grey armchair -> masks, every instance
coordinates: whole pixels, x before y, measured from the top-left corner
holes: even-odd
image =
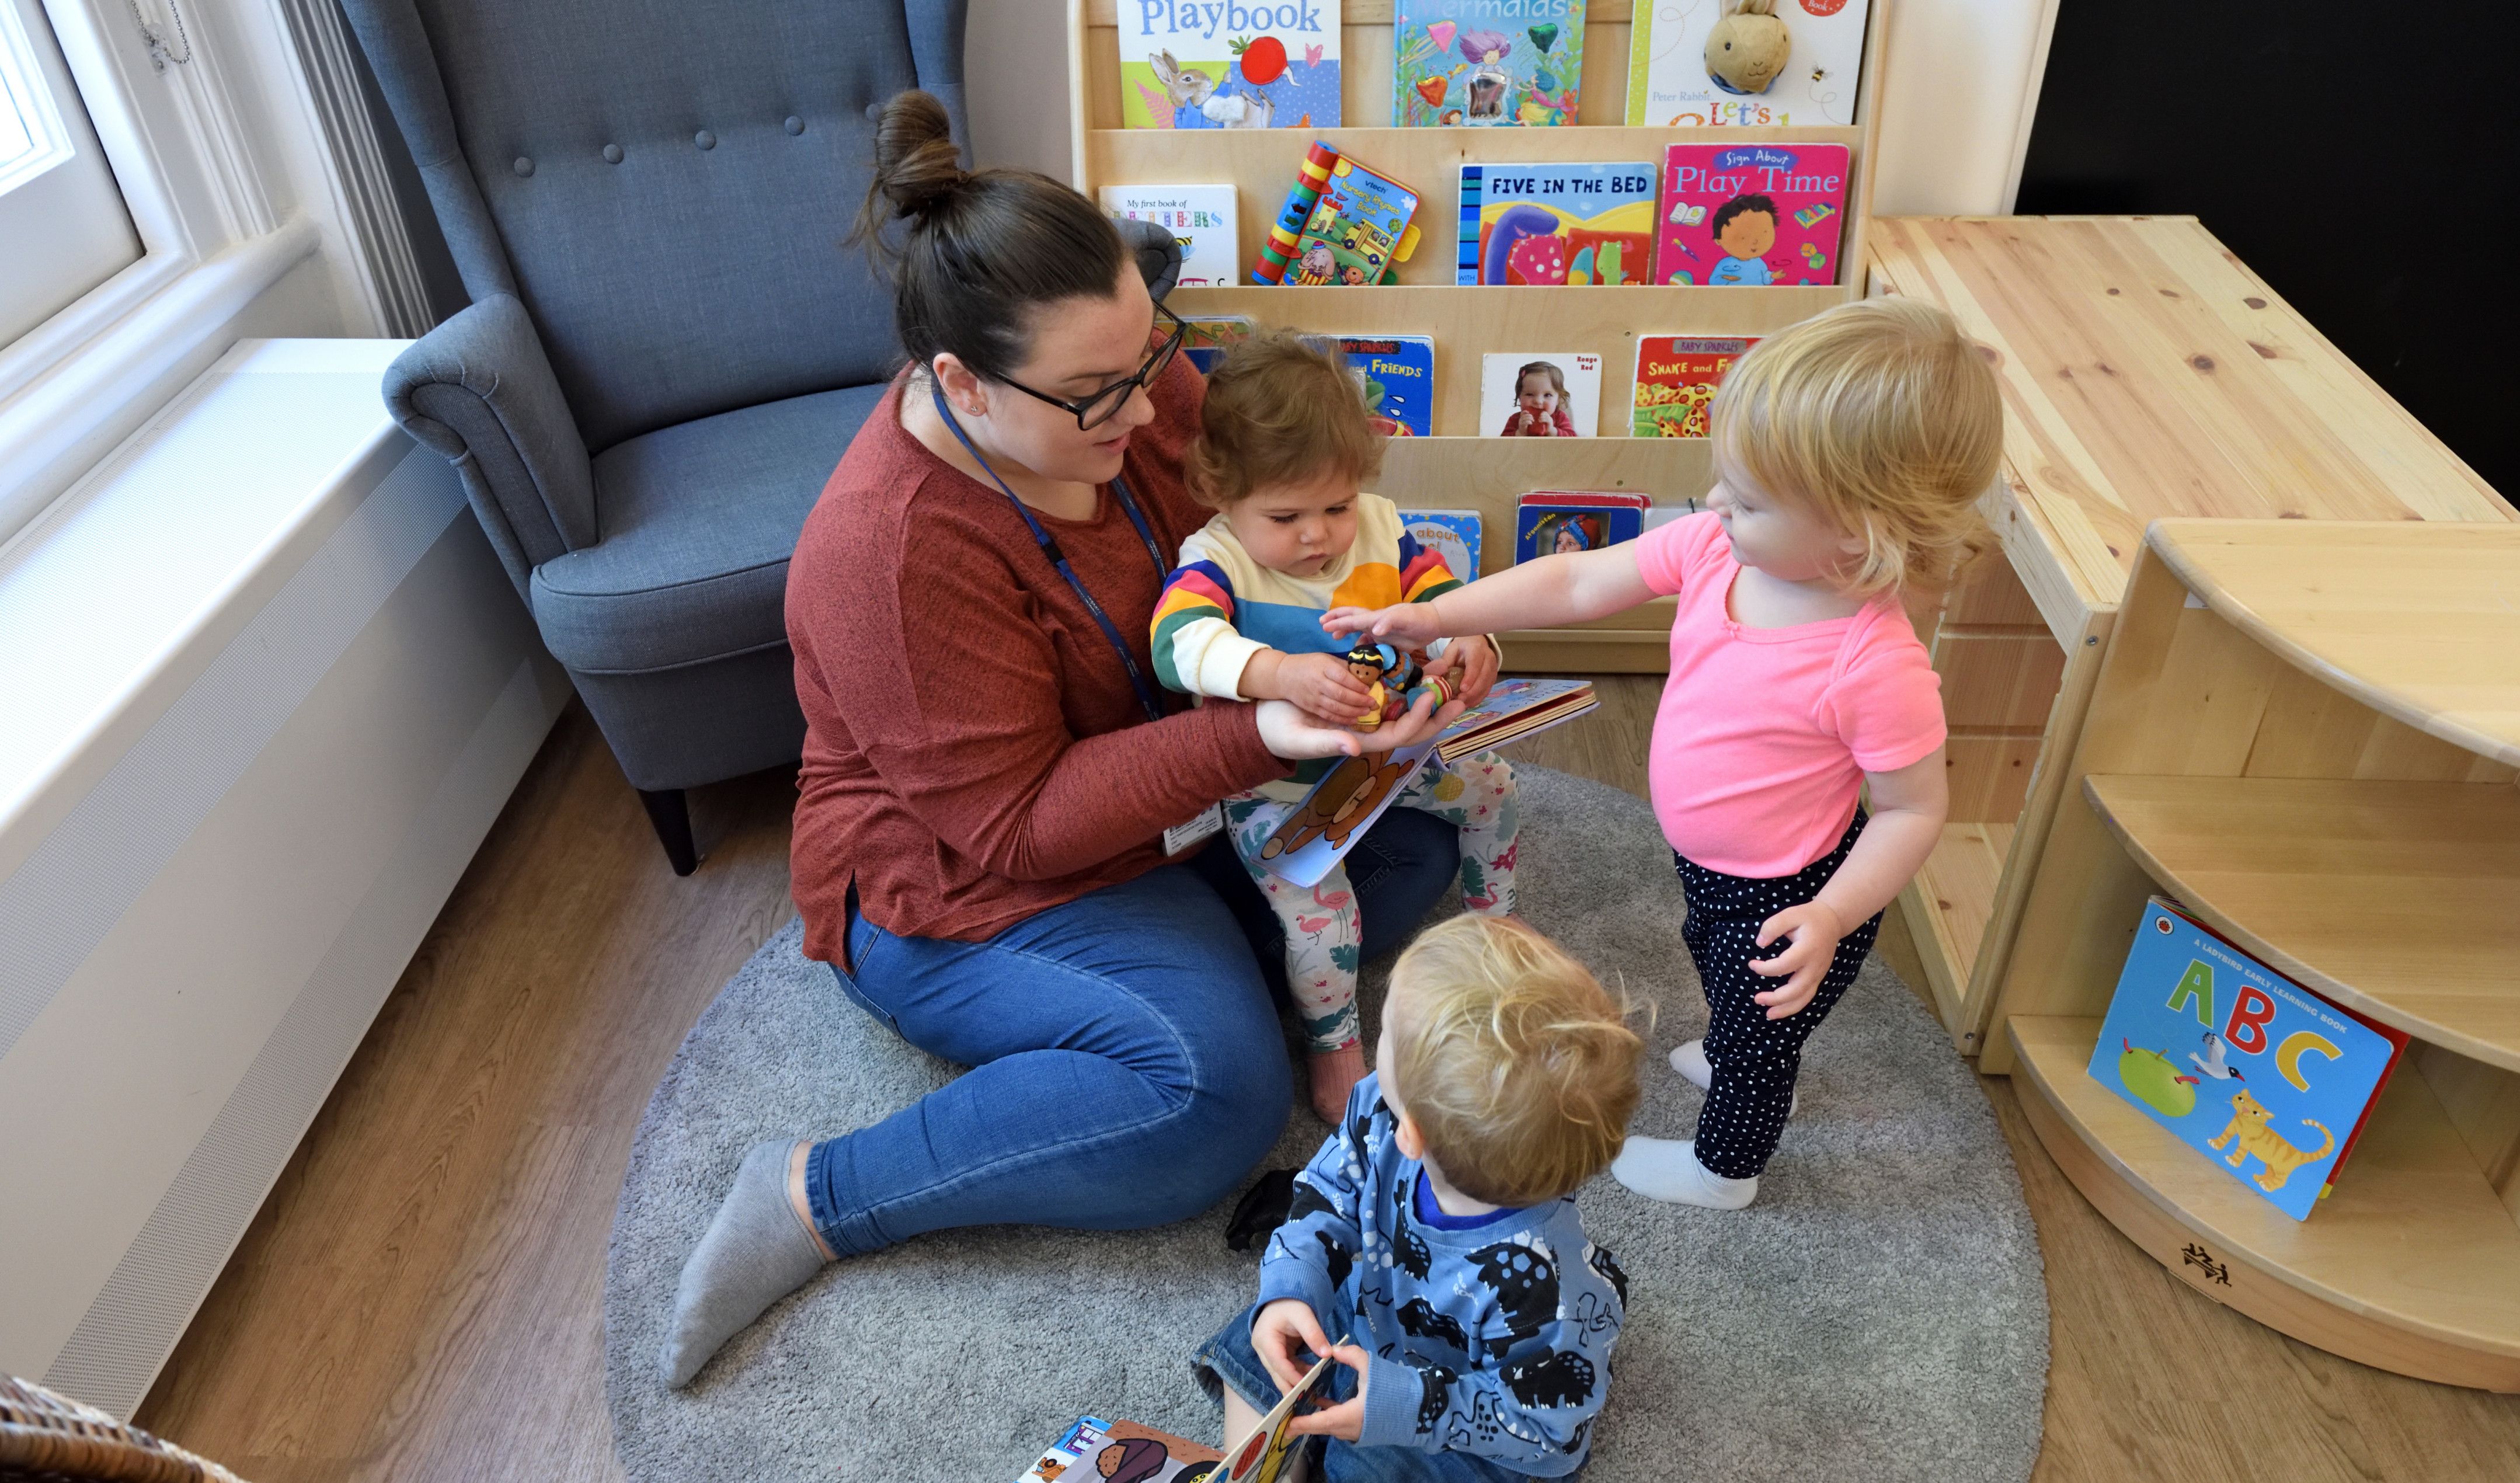
[[[914,86],[937,95],[962,130],[962,0],[348,0],[344,7],[419,167],[472,303],[396,359],[383,389],[398,423],[457,466],[480,522],[647,809],[678,875],[698,865],[683,789],[797,759],[803,733],[783,618],[786,569],[804,517],[897,360],[888,293],[843,240],[869,182],[874,116],[883,99]]]

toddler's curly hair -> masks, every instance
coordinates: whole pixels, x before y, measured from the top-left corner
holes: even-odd
[[[1360,387],[1335,354],[1314,348],[1289,331],[1259,333],[1233,343],[1207,381],[1201,411],[1201,430],[1185,457],[1186,485],[1193,499],[1214,510],[1234,505],[1259,489],[1305,483],[1333,474],[1361,485],[1379,472],[1384,439],[1372,427]]]

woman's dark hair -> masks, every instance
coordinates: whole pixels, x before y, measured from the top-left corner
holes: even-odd
[[[1110,297],[1128,256],[1115,227],[1087,198],[1038,172],[1003,168],[964,171],[942,103],[925,92],[908,90],[884,103],[877,126],[874,179],[851,240],[862,240],[893,278],[897,334],[911,361],[924,369],[938,353],[951,353],[979,375],[1003,381],[1030,354],[1028,311],[1072,297]],[[884,229],[897,216],[905,225],[897,237]]]

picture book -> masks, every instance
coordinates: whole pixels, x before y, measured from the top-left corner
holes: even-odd
[[[1432,430],[1433,340],[1425,336],[1325,336],[1306,338],[1337,350],[1358,384],[1379,430],[1388,436],[1429,436]]]
[[[1468,510],[1402,510],[1399,514],[1403,529],[1422,547],[1440,554],[1448,570],[1465,583],[1479,577],[1483,541],[1483,520],[1479,512]]]
[[[1412,221],[1420,198],[1416,191],[1339,153],[1326,142],[1315,142],[1299,168],[1298,178],[1266,240],[1250,276],[1256,284],[1367,286],[1388,281],[1396,264],[1412,256],[1421,232]]]
[[[1218,1483],[1276,1483],[1290,1471],[1288,1461],[1303,1440],[1288,1433],[1288,1424],[1298,1413],[1326,1408],[1337,1361],[1324,1355],[1288,1392],[1260,1419],[1248,1436],[1231,1445],[1225,1455],[1222,1469],[1207,1475]]]
[[[1836,282],[1838,249],[1846,203],[1849,155],[1843,144],[1667,145],[1661,177],[1660,229],[1655,257],[1656,283],[1721,286],[1827,285]]]
[[[1853,124],[1868,7],[1868,0],[1778,0],[1773,13],[1790,41],[1783,63],[1757,92],[1743,92],[1707,67],[1708,38],[1732,4],[1725,0],[1655,0],[1638,7],[1632,33],[1625,123],[1633,127],[1838,125]]]
[[[1632,436],[1702,438],[1708,436],[1708,409],[1725,371],[1756,341],[1756,337],[1715,337],[1640,336],[1633,394]]]
[[[1594,550],[1635,538],[1642,533],[1649,497],[1616,492],[1535,491],[1517,498],[1515,561],[1522,562],[1556,553]]]
[[[1654,228],[1655,167],[1649,160],[1629,163],[1513,164],[1465,163],[1461,166],[1458,285],[1616,286],[1648,284]]]
[[[1337,127],[1341,122],[1341,0],[1241,0],[1228,5],[1196,0],[1124,0],[1116,7],[1122,121],[1125,127],[1193,129],[1295,127]]]
[[[1184,352],[1203,375],[1211,372],[1233,341],[1247,337],[1253,332],[1254,324],[1248,316],[1237,315],[1185,316]]]
[[[1569,125],[1577,121],[1585,23],[1585,0],[1395,0],[1394,124],[1401,126]]]
[[[1466,711],[1436,737],[1405,748],[1342,759],[1290,811],[1262,846],[1261,858],[1272,873],[1302,888],[1314,885],[1346,854],[1433,752],[1451,760],[1548,729],[1598,708],[1598,699],[1588,680],[1500,679],[1478,706]]]
[[[1480,409],[1481,431],[1498,436],[1593,436],[1598,432],[1601,357],[1589,352],[1557,351],[1550,352],[1493,352],[1482,355]]]
[[[2375,1101],[2408,1039],[2314,995],[2204,929],[2165,897],[2149,899],[2089,1065],[2090,1074],[2295,1220],[2305,1219],[2332,1181],[2368,1108]]]
[[[1113,218],[1151,221],[1172,231],[1184,253],[1178,285],[1184,287],[1235,286],[1238,281],[1241,248],[1238,233],[1238,204],[1236,188],[1230,185],[1106,186],[1100,190],[1101,205]]]
[[[1223,1457],[1217,1450],[1130,1421],[1105,1421],[1089,1416],[1073,1423],[1014,1483],[1102,1483],[1106,1480],[1122,1480],[1126,1483],[1221,1483]]]

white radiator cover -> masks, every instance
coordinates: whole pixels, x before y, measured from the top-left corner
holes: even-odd
[[[44,703],[0,702],[0,1366],[125,1416],[137,1407],[567,698],[566,685],[467,507],[453,470],[392,427],[376,388],[400,341],[262,341],[241,344],[112,457],[0,567],[0,692]]]

